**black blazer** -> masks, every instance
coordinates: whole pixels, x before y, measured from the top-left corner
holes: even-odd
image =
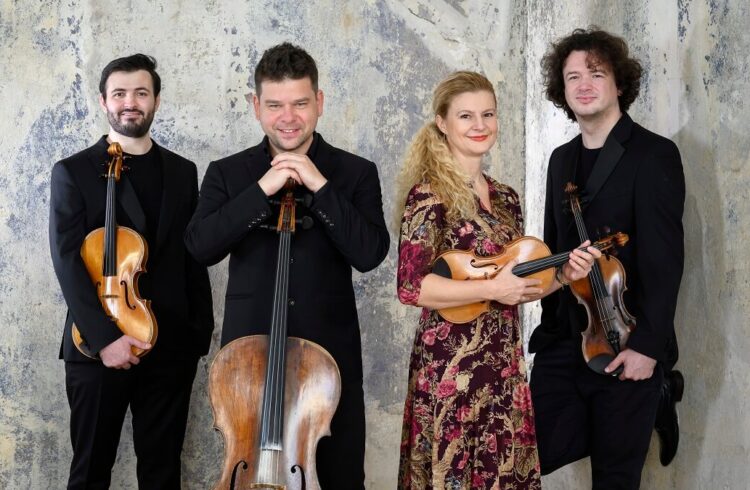
[[[343,379],[362,379],[360,335],[352,279],[351,267],[363,272],[374,269],[386,256],[389,246],[389,235],[383,218],[381,193],[376,165],[371,162],[331,146],[316,133],[308,155],[328,181],[314,196],[311,206],[297,205],[296,217],[311,216],[314,226],[306,231],[299,226],[291,241],[291,264],[288,297],[288,334],[316,342],[331,353],[338,365]],[[203,180],[198,206],[185,234],[185,240],[189,250],[202,263],[213,265],[230,255],[228,280],[221,345],[243,336],[268,333],[270,327],[279,238],[276,232],[259,226],[266,223],[274,226],[279,207],[271,204],[257,183],[271,166],[265,138],[261,144],[210,164]],[[311,194],[304,186],[296,186],[295,195]],[[273,198],[281,198],[282,190]]]
[[[211,290],[206,267],[197,263],[186,250],[182,237],[197,202],[197,171],[193,163],[157,145],[161,156],[163,173],[163,194],[156,243],[148,243],[147,272],[140,277],[139,286],[142,297],[151,300],[159,330],[156,346],[147,356],[171,358],[197,357],[208,352],[213,324]],[[106,202],[106,180],[101,177],[106,170],[108,144],[105,135],[94,145],[55,164],[52,170],[49,231],[52,260],[68,309],[60,353],[60,357],[68,361],[88,361],[72,344],[71,325],[74,321],[94,353],[120,337],[122,333],[104,312],[80,255],[80,247],[89,232],[104,225]],[[146,237],[146,220],[143,210],[125,171],[116,187],[118,225],[130,227]]]
[[[605,227],[628,234],[630,239],[618,256],[626,271],[628,291],[624,294],[627,309],[636,317],[637,326],[630,337],[627,347],[672,366],[676,361],[678,353],[674,327],[674,317],[684,258],[682,217],[685,193],[685,183],[679,151],[673,142],[649,131],[634,122],[624,113],[609,135],[601,151],[581,197],[584,221],[590,237],[595,238],[598,229]],[[582,140],[580,135],[553,151],[549,162],[545,211],[544,239],[554,253],[573,248],[580,243],[564,190],[565,183],[574,181]],[[566,288],[542,300],[542,321],[530,340],[530,352],[537,352],[556,339],[572,336],[585,329],[587,322],[585,311]]]

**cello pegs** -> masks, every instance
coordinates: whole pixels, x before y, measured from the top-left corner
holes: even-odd
[[[313,219],[309,216],[304,216],[303,218],[295,220],[295,223],[301,225],[301,227],[305,230],[311,229],[314,224],[314,223]]]
[[[313,198],[312,194],[306,193],[299,197],[295,198],[296,202],[304,205],[304,206],[309,208],[309,207],[312,203]]]

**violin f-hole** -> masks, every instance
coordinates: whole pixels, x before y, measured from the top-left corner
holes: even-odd
[[[127,282],[121,279],[120,284],[124,291],[124,294],[126,305],[129,309],[134,310],[136,309],[136,306],[131,303],[130,298]]]

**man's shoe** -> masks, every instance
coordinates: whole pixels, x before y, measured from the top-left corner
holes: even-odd
[[[676,453],[679,441],[679,426],[678,415],[676,409],[676,403],[682,400],[684,385],[684,379],[681,373],[675,369],[666,373],[665,372],[655,424],[655,428],[660,441],[660,461],[663,466],[667,466],[673,459]]]

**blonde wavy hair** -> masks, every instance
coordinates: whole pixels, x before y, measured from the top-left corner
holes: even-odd
[[[469,178],[451,153],[445,134],[438,127],[434,119],[426,124],[416,133],[406,154],[397,182],[397,197],[396,220],[399,226],[409,192],[413,186],[423,183],[429,184],[432,192],[445,207],[447,218],[451,220],[474,217],[477,213],[476,194],[468,184]],[[469,71],[457,71],[442,80],[434,90],[432,105],[434,115],[446,118],[450,105],[455,97],[463,93],[485,91],[490,92],[496,101],[494,87],[484,75]]]

